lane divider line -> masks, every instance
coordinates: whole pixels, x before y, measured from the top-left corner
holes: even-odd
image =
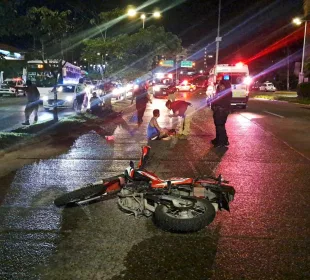
[[[246,116],[241,113],[239,113],[239,115],[248,120],[254,124],[266,133],[270,134],[271,135],[283,143],[287,146],[292,150],[296,152],[304,158],[308,160],[310,163],[310,158],[307,157],[307,156],[290,145],[290,144],[283,140],[275,134],[272,132],[268,130],[261,125],[251,119],[250,119]]]
[[[285,117],[271,112],[267,111],[263,111],[263,112],[276,116],[280,118],[285,118]]]

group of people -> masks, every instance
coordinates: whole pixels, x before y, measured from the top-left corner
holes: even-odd
[[[220,78],[217,82],[217,88],[216,95],[209,101],[211,104],[211,108],[213,111],[213,117],[216,133],[216,137],[210,142],[216,147],[228,146],[229,144],[228,138],[225,125],[230,111],[232,96],[231,83]],[[175,94],[172,88],[168,93],[168,100],[166,103],[166,107],[174,113],[169,117],[180,117],[181,119],[177,132],[177,137],[180,139],[187,139],[188,135],[189,135],[191,122],[193,111],[191,103],[183,100],[175,100]],[[139,126],[143,121],[143,116],[148,102],[152,103],[148,89],[147,83],[142,83],[134,92],[132,99],[132,104],[134,99],[136,99],[136,104],[138,123]],[[147,136],[149,140],[166,140],[170,139],[168,129],[160,127],[157,120],[160,116],[160,112],[158,108],[153,111],[153,116],[150,121],[147,128]]]
[[[210,101],[213,112],[213,116],[216,133],[216,137],[210,142],[216,147],[229,145],[228,137],[225,126],[230,110],[232,95],[231,85],[229,81],[219,79],[217,87],[217,93],[214,98]],[[190,103],[183,100],[175,100],[175,95],[172,89],[170,90],[166,107],[174,113],[169,117],[180,117],[181,121],[178,128],[177,135],[178,139],[187,139],[190,131],[190,127],[193,110]],[[40,99],[40,94],[36,86],[28,79],[26,82],[26,87],[20,88],[25,91],[27,96],[27,103],[25,109],[25,121],[22,125],[30,125],[29,119],[33,111],[34,113],[34,122],[38,122],[38,111]],[[148,102],[152,103],[149,85],[146,82],[138,84],[140,85],[134,90],[131,103],[136,100],[137,120],[139,127],[142,123],[145,110]],[[160,127],[157,120],[160,116],[160,112],[158,108],[153,111],[153,116],[150,121],[147,128],[147,136],[149,140],[161,139],[165,140],[170,139],[168,129]],[[101,114],[103,102],[94,92],[92,97],[90,100],[90,109],[93,114]],[[106,110],[112,110],[111,106],[108,102]]]
[[[169,92],[168,100],[166,103],[166,107],[174,113],[168,116],[182,119],[181,121],[175,120],[175,124],[180,124],[176,133],[179,139],[186,139],[189,134],[192,111],[187,109],[192,105],[188,102],[183,100],[175,100],[175,96],[173,91]],[[144,114],[148,102],[152,103],[151,97],[150,88],[146,82],[141,82],[138,86],[134,91],[132,98],[132,105],[135,98],[136,102],[137,120],[139,127],[142,123]],[[169,129],[160,127],[157,120],[161,114],[158,108],[153,111],[153,116],[148,125],[147,130],[147,136],[149,140],[166,140],[170,139],[169,134],[175,133],[175,129]]]

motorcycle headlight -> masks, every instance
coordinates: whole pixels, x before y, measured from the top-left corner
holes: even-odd
[[[73,99],[73,97],[71,96],[67,96],[66,98],[66,102],[67,101],[71,102]]]

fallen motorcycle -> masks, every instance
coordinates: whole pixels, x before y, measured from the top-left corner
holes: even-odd
[[[148,217],[153,216],[156,225],[164,230],[176,232],[192,232],[201,230],[213,221],[215,217],[216,211],[224,209],[229,211],[229,203],[234,200],[235,191],[233,187],[227,184],[230,182],[224,180],[220,174],[218,177],[195,178],[171,178],[167,180],[160,179],[157,175],[148,171],[144,168],[149,157],[150,149],[149,145],[142,147],[142,154],[137,168],[134,167],[134,163],[130,160],[130,165],[123,174],[111,178],[107,178],[89,185],[85,187],[63,195],[54,200],[54,204],[59,207],[78,205],[100,200],[116,194],[118,198],[118,205],[121,210],[133,214],[135,217],[144,216]]]

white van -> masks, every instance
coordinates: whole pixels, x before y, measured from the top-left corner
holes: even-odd
[[[247,65],[241,62],[233,65],[227,64],[219,64],[210,69],[208,83],[207,92],[206,90],[207,99],[214,97],[216,93],[217,81],[219,77],[230,82],[232,89],[232,98],[231,105],[240,107],[245,109],[247,105],[249,92],[249,87],[252,81],[251,77],[249,75],[249,70]]]

